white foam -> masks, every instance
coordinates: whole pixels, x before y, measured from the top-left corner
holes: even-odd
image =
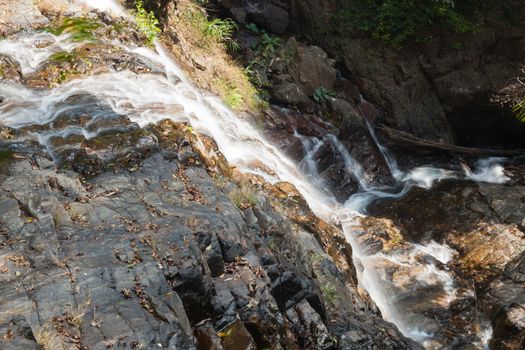
[[[441,263],[446,264],[451,261],[454,256],[457,252],[445,244],[439,244],[433,240],[428,243],[423,245],[419,244],[415,244],[415,247],[421,251],[433,257]]]
[[[80,5],[84,5],[89,7],[100,11],[105,12],[115,17],[130,17],[128,13],[121,6],[115,2],[111,0],[75,0]]]
[[[407,182],[412,181],[416,186],[428,189],[432,187],[434,183],[447,179],[452,179],[457,177],[454,172],[449,170],[431,167],[419,167],[409,171],[401,176],[402,182]]]
[[[493,157],[491,158],[483,159],[478,161],[476,165],[476,169],[473,171],[467,166],[463,164],[463,167],[467,178],[474,181],[481,182],[501,184],[507,182],[511,179],[505,175],[504,167],[499,164],[504,161],[506,158]]]
[[[16,60],[20,65],[23,74],[28,74],[33,72],[44,62],[55,53],[63,51],[70,52],[80,44],[68,40],[70,35],[66,34],[58,36],[45,32],[40,32],[28,37],[26,36],[18,35],[8,39],[0,41],[0,53],[8,55]]]

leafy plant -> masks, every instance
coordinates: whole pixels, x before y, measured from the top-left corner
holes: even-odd
[[[221,42],[227,45],[228,48],[233,51],[238,51],[240,48],[239,44],[233,39],[233,34],[238,30],[237,26],[234,21],[228,18],[226,19],[215,18],[205,23],[204,31],[206,35],[214,37]]]
[[[261,76],[261,70],[265,70],[266,66],[261,62],[257,60],[251,60],[248,64],[244,69],[245,74],[249,77],[250,81],[256,86],[260,88],[266,88],[272,85],[269,82],[265,77]]]
[[[261,37],[260,49],[265,56],[274,52],[280,47],[282,43],[281,39],[276,36],[271,35],[265,32],[264,32]]]
[[[254,23],[249,23],[244,27],[252,33],[260,35],[260,39],[258,43],[253,45],[252,48],[255,54],[252,60],[248,63],[244,69],[246,75],[250,81],[257,89],[257,93],[259,104],[261,108],[266,108],[270,99],[270,94],[266,89],[271,85],[266,75],[266,72],[272,61],[275,57],[274,53],[282,46],[282,41],[279,37],[269,34],[264,30],[258,28]]]
[[[340,25],[347,28],[360,30],[371,34],[374,38],[385,41],[396,47],[400,47],[409,40],[429,40],[435,34],[463,33],[476,31],[481,23],[488,18],[493,19],[502,16],[508,16],[509,8],[511,11],[514,0],[486,0],[482,1],[464,0],[343,0],[341,10],[336,16]]]
[[[321,291],[325,300],[329,303],[333,303],[338,297],[337,293],[337,289],[333,283],[328,283],[321,288]]]
[[[260,42],[252,47],[258,53],[266,55],[273,52],[279,48],[283,44],[280,38],[274,35],[269,34],[263,29],[258,28],[254,23],[249,23],[245,25],[246,29],[252,33],[261,35]]]
[[[514,112],[517,119],[522,122],[525,122],[525,98],[524,100],[517,104],[512,108],[513,113]]]
[[[261,33],[261,31],[257,26],[257,25],[253,23],[249,23],[245,25],[245,28],[249,31],[253,33],[257,34]]]
[[[152,11],[148,12],[144,8],[142,0],[136,0],[136,7],[135,20],[137,24],[138,28],[147,38],[148,42],[152,43],[157,37],[160,34],[161,30],[159,27],[159,22]]]
[[[335,92],[331,91],[330,91],[323,86],[321,86],[315,89],[313,96],[314,100],[319,103],[327,101],[329,97],[334,97],[336,96]]]

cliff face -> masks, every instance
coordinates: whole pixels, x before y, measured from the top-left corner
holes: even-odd
[[[334,24],[331,14],[336,13],[340,5],[338,1],[291,0],[291,29],[297,33],[303,33],[338,58],[344,67],[366,96],[385,111],[383,122],[401,130],[409,132],[419,137],[451,143],[468,143],[471,136],[477,133],[489,138],[494,136],[494,144],[501,143],[504,133],[508,143],[510,138],[522,146],[520,139],[525,131],[524,127],[489,102],[491,95],[500,89],[518,74],[525,59],[525,25],[504,25],[483,28],[477,33],[433,38],[425,42],[414,44],[399,50],[393,49],[386,44],[375,41],[358,32],[342,33]],[[518,12],[524,9],[516,8]]]
[[[384,43],[378,42],[359,32],[343,32],[333,17],[341,8],[340,0],[303,0],[277,1],[237,0],[239,1],[218,1],[229,9],[234,17],[242,22],[252,22],[280,35],[283,29],[274,30],[275,23],[289,24],[288,31],[321,47],[339,62],[338,66],[359,88],[362,94],[384,112],[379,121],[397,129],[411,133],[419,137],[440,142],[468,145],[501,146],[505,141],[515,147],[523,147],[522,137],[525,127],[511,118],[509,111],[501,110],[490,102],[491,95],[500,89],[519,73],[525,57],[525,25],[504,25],[481,28],[479,32],[470,34],[435,37],[425,42],[409,44],[401,49],[395,49]],[[257,11],[261,13],[280,12],[279,16],[256,16]],[[519,13],[524,8],[515,8]]]

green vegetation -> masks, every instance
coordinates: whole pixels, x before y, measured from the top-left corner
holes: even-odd
[[[244,184],[241,184],[240,187],[229,193],[229,197],[238,208],[242,209],[246,209],[246,208],[255,206],[257,203],[257,198],[254,192],[248,187]]]
[[[4,173],[7,171],[9,164],[13,162],[14,158],[13,157],[14,153],[13,152],[8,150],[0,149],[0,174]]]
[[[317,253],[313,253],[312,255],[311,253],[310,260],[313,265],[319,263],[325,259],[325,256],[323,254]]]
[[[329,284],[324,285],[321,289],[322,294],[326,302],[331,303],[332,303],[338,298],[336,286],[332,283],[327,283]]]
[[[49,59],[52,61],[61,62],[72,62],[75,57],[75,53],[74,51],[70,52],[64,51],[59,51],[61,52],[57,52],[52,55],[51,55]]]
[[[524,100],[518,103],[514,106],[512,110],[515,114],[516,118],[522,122],[525,122],[525,98]]]
[[[231,81],[225,80],[221,78],[215,81],[215,87],[219,92],[219,93],[223,98],[224,102],[232,109],[238,109],[242,107],[243,103],[243,97],[239,88],[234,85]]]
[[[63,70],[62,71],[61,70],[57,79],[57,83],[59,84],[63,83],[71,78],[71,76],[73,76],[79,74],[77,71],[73,71]]]
[[[250,23],[245,26],[247,30],[255,34],[259,34],[261,37],[259,43],[251,48],[255,50],[257,55],[267,58],[282,46],[282,40],[276,36],[268,33],[263,29],[259,29],[254,23]]]
[[[246,75],[248,76],[252,84],[256,87],[261,106],[267,106],[270,98],[270,94],[267,90],[271,85],[267,79],[265,73],[261,74],[261,72],[264,72],[268,69],[275,57],[276,52],[283,46],[282,40],[276,36],[268,33],[264,30],[259,28],[253,23],[249,23],[244,27],[251,32],[260,35],[260,39],[258,43],[251,47],[254,53],[253,59],[249,62],[245,68]]]
[[[341,25],[349,29],[357,29],[369,33],[375,38],[389,43],[396,47],[400,47],[409,40],[430,40],[435,34],[444,35],[455,33],[463,33],[476,31],[480,25],[487,21],[512,18],[512,6],[518,3],[514,0],[343,0],[342,10],[336,17]]]
[[[238,30],[237,26],[234,21],[228,18],[226,19],[215,18],[215,19],[204,21],[204,32],[206,35],[214,37],[217,40],[224,43],[229,49],[235,52],[239,50],[240,48],[239,44],[232,38],[234,33]]]
[[[217,93],[231,108],[238,110],[248,109],[253,111],[262,109],[265,105],[259,97],[257,90],[250,80],[246,72],[236,61],[232,59],[230,54],[238,50],[239,46],[234,37],[237,27],[231,19],[225,19],[209,18],[206,12],[200,5],[206,3],[202,1],[180,0],[177,4],[177,8],[175,14],[176,18],[171,22],[180,39],[181,45],[178,45],[174,52],[180,60],[191,60],[190,65],[200,65],[198,74],[194,74],[193,79],[196,84]]]
[[[252,59],[244,69],[245,73],[249,78],[252,83],[259,88],[266,88],[272,85],[260,75],[259,70],[266,70],[267,68],[264,63],[256,59]]]
[[[519,75],[509,84],[492,96],[491,101],[500,105],[511,109],[517,119],[522,122],[525,122],[525,66]]]
[[[45,30],[55,35],[70,34],[72,40],[76,42],[91,41],[96,41],[96,37],[94,31],[102,25],[99,22],[90,18],[80,17],[78,18],[66,18],[63,20],[56,26],[51,26]]]
[[[192,37],[188,39],[198,47],[209,49],[215,49],[224,45],[228,48],[238,49],[238,45],[233,39],[233,34],[237,31],[237,27],[234,21],[230,19],[221,19],[219,18],[209,19],[205,11],[199,6],[190,1],[184,3],[182,7],[181,19],[186,31],[190,32]]]
[[[12,151],[4,150],[0,149],[0,164],[10,162],[13,158],[13,153]]]
[[[315,101],[319,103],[327,101],[329,97],[335,97],[336,93],[332,91],[327,90],[324,86],[320,86],[314,91],[313,98]]]
[[[148,12],[144,8],[142,0],[136,0],[135,4],[136,8],[135,18],[138,28],[147,38],[148,42],[152,43],[157,37],[161,33],[161,29],[159,27],[159,22],[152,11]]]

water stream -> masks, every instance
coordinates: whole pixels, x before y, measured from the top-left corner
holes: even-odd
[[[165,74],[136,74],[129,71],[111,72],[74,80],[50,90],[34,90],[15,83],[0,82],[0,94],[4,99],[0,107],[0,123],[17,129],[37,125],[47,127],[34,129],[28,136],[42,145],[53,155],[52,138],[80,135],[87,140],[106,130],[96,127],[101,119],[115,117],[106,113],[95,114],[87,124],[60,126],[55,121],[68,108],[78,108],[63,102],[75,96],[87,94],[107,103],[116,114],[125,115],[142,127],[168,118],[178,122],[189,122],[196,131],[211,136],[229,162],[246,172],[261,175],[269,182],[286,181],[293,183],[319,217],[342,224],[344,232],[354,251],[355,258],[362,267],[359,274],[360,282],[369,293],[386,319],[396,324],[402,332],[430,348],[434,348],[433,337],[436,325],[424,315],[406,307],[410,297],[433,290],[434,302],[446,308],[455,297],[455,284],[451,274],[442,266],[452,259],[454,252],[448,247],[432,241],[425,244],[408,244],[408,252],[368,254],[357,239],[361,230],[359,221],[366,213],[366,207],[374,200],[384,198],[400,198],[414,186],[429,188],[437,181],[454,178],[501,183],[507,180],[500,165],[501,159],[483,159],[473,171],[467,167],[461,172],[431,167],[421,167],[405,171],[401,170],[386,148],[380,144],[370,126],[370,131],[389,166],[396,183],[393,188],[375,187],[367,182],[364,170],[334,135],[328,135],[319,139],[296,134],[305,147],[306,157],[298,164],[266,140],[252,124],[229,110],[218,98],[193,87],[181,70],[158,42],[153,49],[141,47],[129,47],[116,43],[143,60],[163,70]],[[8,54],[19,62],[24,74],[32,73],[55,52],[70,51],[79,44],[71,41],[67,35],[57,36],[47,33],[25,33],[0,42],[0,53]],[[317,170],[315,155],[324,143],[331,143],[344,159],[346,170],[359,182],[360,190],[344,203],[339,203],[325,190]],[[126,13],[112,1],[82,0],[84,4],[119,15]],[[385,274],[392,268],[405,271],[405,277],[394,284]],[[273,172],[266,173],[253,166],[254,162],[262,163]],[[434,259],[424,259],[425,255]]]

